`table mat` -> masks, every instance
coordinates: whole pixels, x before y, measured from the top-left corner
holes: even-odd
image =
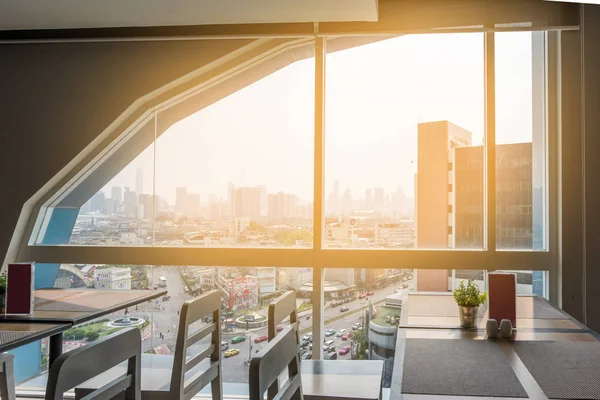
[[[600,399],[600,342],[556,342],[525,341],[513,343],[513,348],[517,354],[548,398],[553,399]]]
[[[526,398],[527,394],[514,372],[508,360],[502,351],[495,343],[487,341],[464,340],[428,339],[407,339],[406,342],[401,389],[403,393],[414,394],[437,395],[502,397],[513,397]]]

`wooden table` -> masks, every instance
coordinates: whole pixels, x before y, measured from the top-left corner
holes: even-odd
[[[29,324],[66,324],[69,328],[75,325],[90,321],[95,319],[166,295],[167,291],[133,290],[59,289],[42,289],[34,291],[34,312],[29,315],[6,315],[0,316],[0,323],[12,323],[19,322]],[[58,356],[62,353],[63,335],[61,330],[50,335],[50,350],[49,361],[51,365]]]
[[[460,328],[457,307],[450,294],[412,293],[407,296],[403,305],[401,320],[397,335],[390,400],[457,399],[456,395],[452,396],[403,393],[404,360],[407,341],[411,339],[487,341],[485,326],[488,311],[482,308],[476,329],[466,330]],[[530,398],[547,399],[543,391],[514,350],[513,343],[527,341],[584,342],[598,342],[600,336],[580,323],[563,311],[556,308],[540,296],[533,295],[517,296],[517,329],[511,340],[488,340],[500,349],[508,361],[519,382]],[[469,396],[470,399],[486,399],[486,397]]]
[[[0,354],[27,344],[32,343],[47,337],[58,334],[70,328],[70,324],[31,323],[8,322],[0,322]]]

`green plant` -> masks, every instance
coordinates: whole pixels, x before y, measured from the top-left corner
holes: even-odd
[[[487,298],[487,292],[481,292],[476,284],[470,279],[465,286],[465,281],[461,281],[458,287],[453,291],[453,295],[455,300],[459,306],[466,307],[476,307],[485,302]]]
[[[97,340],[100,336],[99,332],[97,331],[88,331],[87,333],[86,331],[85,337],[87,340],[88,341],[92,341]]]
[[[6,292],[7,280],[6,274],[4,271],[1,275],[0,273],[0,294],[4,294]]]

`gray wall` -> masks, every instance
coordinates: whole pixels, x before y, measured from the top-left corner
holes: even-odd
[[[137,99],[249,43],[245,40],[207,41],[80,43],[0,45],[0,192],[0,261],[4,258],[23,204]]]

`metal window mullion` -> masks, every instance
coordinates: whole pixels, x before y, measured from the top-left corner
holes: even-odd
[[[315,40],[315,59],[314,82],[315,86],[314,99],[314,167],[313,246],[313,290],[312,294],[313,316],[313,359],[321,359],[321,350],[320,345],[323,335],[324,295],[323,290],[323,279],[324,267],[319,261],[323,246],[324,184],[324,169],[325,149],[324,132],[325,110],[325,74],[326,52],[326,39],[318,36]],[[318,24],[315,24],[315,32],[318,31]]]
[[[484,98],[485,138],[486,172],[485,176],[486,192],[485,205],[486,203],[485,236],[485,250],[492,253],[496,251],[496,144],[495,127],[496,129],[495,106],[495,51],[494,32],[484,34]]]

